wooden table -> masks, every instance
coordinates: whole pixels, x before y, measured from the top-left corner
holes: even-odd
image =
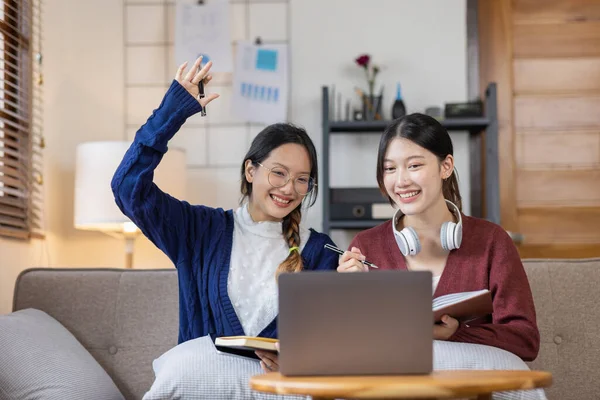
[[[479,400],[490,400],[492,392],[515,390],[524,390],[551,386],[552,380],[552,373],[541,371],[468,370],[457,370],[455,371],[436,371],[429,375],[367,376],[329,376],[307,377],[287,377],[275,372],[255,376],[250,379],[250,385],[253,390],[277,394],[294,394],[311,396],[315,399],[333,399],[337,398],[368,399],[434,399],[475,398]]]

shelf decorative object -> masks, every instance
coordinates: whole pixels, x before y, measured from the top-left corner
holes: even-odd
[[[364,92],[358,88],[357,92],[363,101],[363,120],[379,120],[383,119],[381,113],[382,95],[382,89],[378,95],[375,95],[375,84],[377,76],[380,71],[380,67],[377,65],[371,62],[371,56],[368,54],[362,54],[355,59],[356,64],[365,71],[368,90]]]

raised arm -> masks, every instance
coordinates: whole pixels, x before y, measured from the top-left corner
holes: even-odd
[[[535,308],[529,283],[519,255],[509,236],[503,230],[499,229],[490,257],[492,261],[489,272],[489,284],[493,299],[493,310],[492,323],[476,325],[461,324],[455,333],[448,339],[451,341],[473,343],[489,345],[507,350],[527,361],[534,360],[537,356],[540,344],[540,337],[537,325]]]
[[[204,216],[209,217],[207,207],[192,207],[189,203],[178,200],[160,190],[153,182],[154,171],[167,151],[167,143],[174,135],[188,118],[198,112],[219,95],[211,94],[198,101],[198,82],[202,79],[205,84],[210,81],[209,73],[211,62],[198,71],[201,61],[200,57],[184,77],[185,64],[178,69],[175,79],[166,93],[161,103],[135,135],[135,139],[122,160],[113,177],[111,184],[116,203],[122,212],[132,220],[145,235],[177,265],[181,261],[178,256],[185,253],[180,250],[196,237],[209,223],[198,225],[196,221]]]

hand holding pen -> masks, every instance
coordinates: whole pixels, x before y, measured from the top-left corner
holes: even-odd
[[[326,244],[325,247],[327,249],[335,252],[341,255],[338,266],[337,271],[340,272],[364,272],[368,271],[369,267],[374,268],[378,268],[376,265],[366,260],[365,256],[361,253],[359,248],[352,247],[350,251],[343,251],[336,247]]]
[[[206,105],[220,95],[213,93],[205,94],[205,87],[211,80],[210,70],[212,66],[211,60],[202,67],[202,55],[196,61],[190,70],[189,69],[186,73],[187,61],[178,68],[175,78],[190,94],[198,100],[202,108],[202,115],[206,115]]]

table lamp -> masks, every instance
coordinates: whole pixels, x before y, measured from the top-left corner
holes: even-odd
[[[135,238],[139,235],[140,231],[134,223],[120,211],[116,204],[111,188],[111,181],[115,172],[132,142],[120,141],[83,142],[77,146],[76,153],[74,221],[75,228],[83,230],[98,231],[125,240],[126,268],[133,268],[133,249]],[[185,150],[170,147],[168,152],[164,155],[154,174],[154,182],[160,189],[176,198],[181,199],[185,198],[186,169]]]

